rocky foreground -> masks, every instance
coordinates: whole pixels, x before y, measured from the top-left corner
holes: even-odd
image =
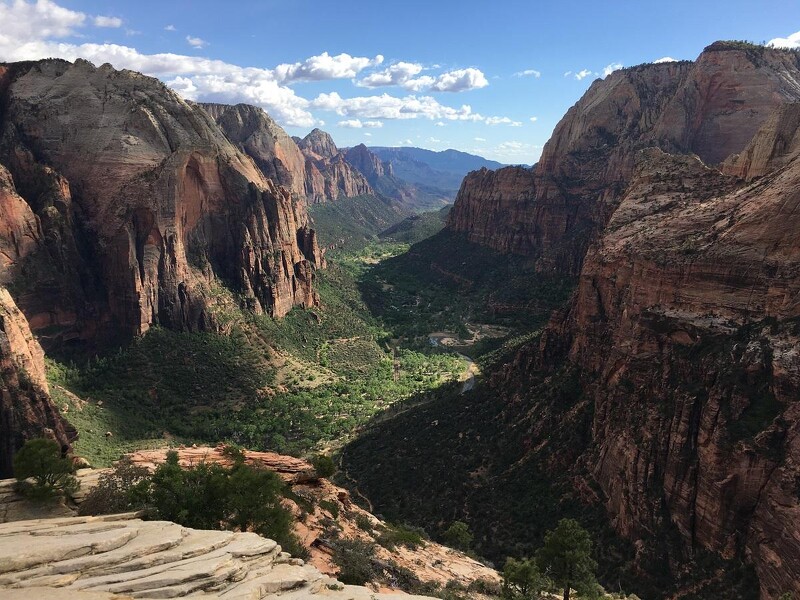
[[[193,597],[252,600],[267,598],[280,594],[284,599],[323,597],[355,600],[386,597],[367,588],[343,585],[300,560],[289,557],[276,542],[251,533],[195,530],[165,521],[142,521],[130,513],[100,517],[77,517],[21,521],[0,525],[0,595],[4,598],[38,598],[101,599]]]

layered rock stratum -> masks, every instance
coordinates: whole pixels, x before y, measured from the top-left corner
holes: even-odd
[[[12,265],[7,257],[4,278],[15,280],[15,298],[36,332],[46,330],[60,342],[140,335],[153,325],[193,331],[216,329],[212,289],[224,281],[242,295],[253,310],[279,317],[296,305],[313,305],[316,301],[313,288],[314,270],[323,263],[313,231],[309,228],[304,201],[269,179],[250,158],[232,143],[206,111],[181,99],[157,80],[104,65],[98,68],[85,61],[50,60],[0,66],[0,92],[4,106],[0,123],[0,160],[11,174],[18,197],[23,198],[36,219],[32,220],[12,192],[3,193],[3,203],[16,203],[16,226],[4,245],[14,246]],[[39,223],[41,236],[34,240],[35,222]]]
[[[800,100],[800,70],[796,53],[731,42],[718,42],[707,47],[697,60],[644,65],[614,72],[602,80],[596,80],[558,124],[532,172],[516,168],[502,170],[492,175],[472,174],[465,179],[447,222],[452,230],[463,232],[469,239],[497,250],[538,257],[541,270],[577,275],[589,245],[600,234],[618,206],[635,170],[635,155],[638,150],[654,146],[670,153],[693,153],[709,164],[718,164],[731,155],[740,153],[773,112],[785,103]]]
[[[277,597],[291,599],[326,598],[348,600],[385,599],[390,596],[365,587],[345,586],[324,575],[315,568],[282,552],[279,544],[254,533],[196,530],[165,521],[143,521],[130,514],[97,517],[78,517],[34,520],[0,524],[0,591],[4,598],[59,598],[81,600],[108,599],[198,597],[213,599],[258,600]]]

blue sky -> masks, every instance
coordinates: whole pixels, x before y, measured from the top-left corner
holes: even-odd
[[[330,131],[338,145],[414,145],[437,150],[455,148],[509,163],[534,163],[557,121],[599,75],[619,66],[629,66],[664,58],[694,59],[707,44],[719,39],[745,39],[758,42],[784,38],[782,45],[800,45],[800,2],[785,0],[671,1],[543,2],[499,1],[281,0],[140,0],[133,2],[85,0],[0,0],[0,61],[59,56],[72,60],[79,55],[95,62],[136,69],[161,78],[187,98],[231,102],[243,101],[261,105],[293,135],[305,135],[314,125]]]

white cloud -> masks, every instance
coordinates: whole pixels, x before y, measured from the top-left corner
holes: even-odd
[[[656,64],[673,62],[677,62],[677,60],[676,59],[669,56],[666,56],[653,61]]]
[[[123,23],[122,19],[116,17],[100,16],[96,16],[93,21],[95,26],[105,28],[117,28],[121,27]]]
[[[399,142],[398,141],[398,145],[404,145],[409,146],[413,145],[413,141],[410,139],[406,139]]]
[[[203,48],[208,45],[208,42],[200,38],[187,35],[185,39],[189,44],[191,46],[199,49]]]
[[[164,28],[165,31],[169,31],[173,32],[178,30],[177,29],[174,25],[170,24],[165,27]]]
[[[484,73],[478,69],[471,68],[456,70],[439,75],[434,83],[430,86],[430,90],[445,92],[458,92],[482,88],[489,85]]]
[[[380,121],[362,121],[359,119],[351,119],[349,120],[343,120],[338,122],[339,126],[347,128],[379,128],[383,127],[383,123]]]
[[[429,137],[427,140],[428,142],[433,143],[440,143],[443,141],[439,139],[434,137]]]
[[[61,38],[74,35],[75,29],[83,25],[87,18],[85,14],[67,9],[59,6],[50,0],[38,0],[34,3],[29,3],[19,0],[15,0],[10,3],[0,2],[0,48],[4,47],[10,43],[49,38]]]
[[[533,69],[529,69],[520,71],[513,74],[514,77],[533,77],[537,79],[541,77],[541,72],[537,70]]]
[[[479,137],[475,137],[474,140],[478,142],[486,142],[487,140],[485,138]]]
[[[538,121],[538,117],[536,116],[531,116],[529,120],[534,123]]]
[[[357,86],[372,88],[390,86],[398,86],[413,92],[431,91],[452,92],[459,92],[486,87],[488,82],[483,72],[478,69],[470,68],[451,71],[436,76],[420,75],[424,68],[420,63],[398,62],[380,71],[370,74],[357,82]]]
[[[602,73],[603,79],[615,71],[623,68],[623,65],[620,63],[611,63],[604,68]]]
[[[372,134],[368,132],[365,132],[363,135],[367,137],[372,137]]]
[[[380,65],[384,60],[383,55],[378,55],[372,59],[364,57],[354,57],[345,53],[334,56],[329,55],[326,51],[320,55],[311,57],[302,62],[290,64],[281,64],[274,68],[274,72],[277,80],[282,83],[289,83],[301,81],[317,81],[334,79],[355,78],[359,72],[368,67]]]
[[[424,118],[441,120],[484,121],[484,116],[473,112],[470,106],[464,104],[459,108],[448,107],[439,103],[433,98],[429,96],[419,96],[412,95],[400,98],[385,94],[378,96],[368,96],[343,99],[337,92],[322,93],[310,103],[313,108],[335,112],[342,116],[372,119],[407,119]]]
[[[423,69],[422,64],[403,62],[399,62],[388,67],[381,71],[373,73],[357,82],[357,85],[370,88],[395,85],[400,86],[408,82],[411,78],[420,73]]]
[[[563,76],[566,77],[568,77],[574,73],[571,71],[566,71]]]
[[[584,69],[579,72],[576,72],[574,75],[577,80],[581,80],[592,74],[592,70]]]
[[[515,127],[519,127],[522,126],[522,123],[518,121],[514,121],[508,117],[490,117],[485,120],[487,125],[499,125],[503,124]]]
[[[438,127],[444,127],[447,125],[444,122],[440,121],[439,121],[434,124]]]
[[[791,34],[784,38],[779,37],[771,40],[766,44],[769,46],[777,48],[795,49],[800,48],[800,30],[798,32]]]

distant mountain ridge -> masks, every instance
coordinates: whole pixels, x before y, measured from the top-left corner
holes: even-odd
[[[452,149],[441,151],[435,151],[414,147],[375,147],[368,148],[382,160],[390,164],[396,176],[411,183],[416,183],[449,191],[455,196],[464,178],[469,172],[483,168],[494,170],[507,166],[502,163],[464,152]]]

